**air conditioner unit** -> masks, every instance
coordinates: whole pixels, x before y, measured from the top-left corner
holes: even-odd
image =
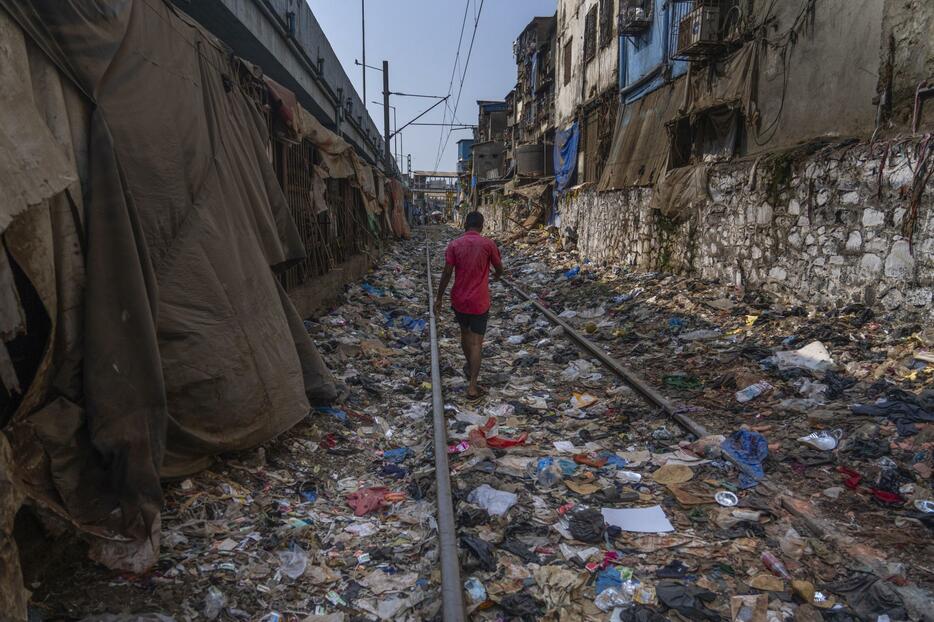
[[[720,6],[703,5],[695,9],[682,18],[679,25],[677,53],[674,57],[685,60],[696,60],[710,57],[719,54],[724,46],[720,34]]]
[[[652,20],[652,7],[654,0],[622,0],[620,11],[618,18],[618,30],[621,36],[634,36],[642,34],[651,26]]]

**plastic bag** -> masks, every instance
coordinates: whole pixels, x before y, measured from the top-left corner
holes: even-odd
[[[209,620],[215,620],[220,615],[221,611],[225,608],[227,601],[226,595],[215,586],[211,586],[206,593],[205,598],[203,612],[204,616]]]
[[[303,575],[306,569],[308,561],[308,554],[299,546],[293,543],[288,550],[282,550],[277,553],[280,563],[280,572],[291,579],[294,580]]]
[[[487,595],[486,590],[482,582],[478,579],[474,577],[470,577],[465,581],[464,586],[465,591],[471,604],[476,604],[481,603],[487,600]]]
[[[500,516],[506,514],[512,506],[516,504],[518,500],[517,495],[510,492],[497,490],[484,483],[472,491],[468,496],[468,502],[478,506],[487,511],[491,516]]]

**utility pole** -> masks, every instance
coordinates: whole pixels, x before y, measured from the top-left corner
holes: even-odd
[[[384,155],[386,172],[387,176],[392,176],[390,130],[389,107],[389,98],[390,94],[389,87],[389,63],[385,59],[382,64],[383,78],[383,95],[384,117]]]
[[[365,101],[367,101],[366,96],[366,58],[365,51],[366,47],[365,40],[365,0],[361,0],[361,10],[362,32],[362,100],[364,103],[364,107],[366,107]]]

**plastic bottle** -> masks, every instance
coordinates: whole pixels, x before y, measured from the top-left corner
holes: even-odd
[[[760,381],[749,386],[735,393],[737,402],[743,403],[747,402],[755,398],[772,389],[771,385],[764,381]]]
[[[761,558],[766,568],[770,570],[774,574],[790,581],[791,577],[783,563],[778,558],[768,551],[764,551]]]

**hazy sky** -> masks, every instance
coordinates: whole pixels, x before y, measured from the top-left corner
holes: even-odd
[[[379,67],[383,59],[390,62],[390,91],[444,96],[448,93],[465,9],[469,6],[458,65],[449,102],[454,107],[473,28],[474,19],[482,3],[476,37],[457,112],[457,122],[476,124],[478,99],[503,99],[516,83],[516,68],[512,50],[512,42],[532,18],[541,15],[554,15],[556,0],[366,0],[366,64]],[[361,0],[307,0],[357,91],[361,94],[362,70],[353,61],[361,58]],[[449,128],[412,126],[402,132],[403,153],[411,153],[413,169],[432,169],[435,165],[440,139],[442,145]],[[370,114],[380,129],[382,125],[382,72],[367,70],[367,103]],[[432,104],[433,100],[392,96],[390,103],[395,106],[398,124],[403,125]],[[455,144],[458,139],[471,137],[470,131],[454,131],[440,159],[439,170],[455,171],[456,159]],[[419,121],[440,123],[445,112],[443,103]]]

